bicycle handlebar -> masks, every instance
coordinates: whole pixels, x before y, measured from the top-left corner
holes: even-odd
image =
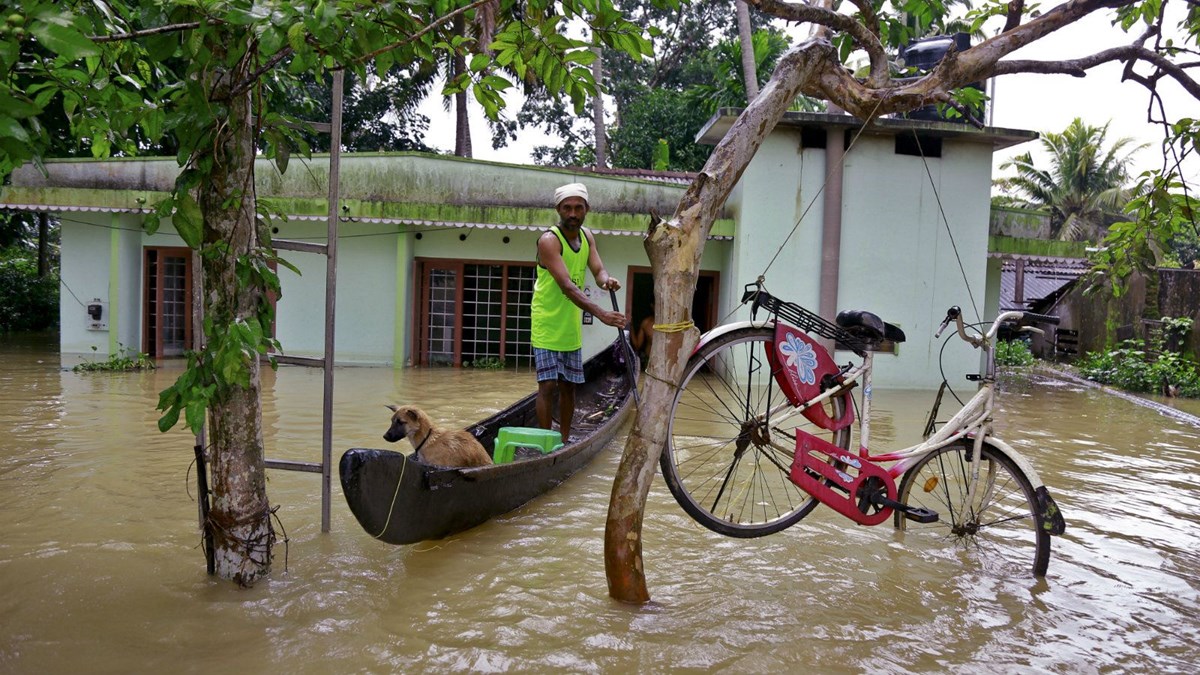
[[[934,336],[936,340],[951,321],[955,321],[958,334],[965,341],[976,347],[980,347],[993,339],[1001,325],[1008,321],[1021,321],[1056,325],[1060,324],[1060,318],[1053,316],[1021,311],[1010,311],[1001,313],[994,321],[986,332],[980,335],[972,336],[966,333],[965,326],[960,308],[953,305],[947,312],[946,317]]]
[[[1030,312],[1023,312],[1023,320],[1036,323],[1044,323],[1052,325],[1059,325],[1061,320],[1060,317],[1048,315],[1038,314]]]

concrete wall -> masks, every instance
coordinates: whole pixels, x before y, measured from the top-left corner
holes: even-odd
[[[168,225],[152,237],[141,230],[141,216],[133,214],[67,213],[61,218],[61,255],[60,348],[63,355],[102,359],[123,349],[136,351],[142,349],[142,267],[144,246],[183,246],[182,241]],[[95,298],[106,304],[104,320],[107,326],[104,330],[90,330],[86,307]]]
[[[930,341],[948,306],[959,305],[973,318],[972,295],[982,311],[986,294],[991,145],[945,139],[941,158],[926,158],[935,185],[931,186],[922,157],[896,154],[894,136],[863,134],[845,157],[838,308],[869,310],[902,327],[908,335],[897,356],[878,355],[875,383],[887,387],[933,388],[942,381],[937,362],[939,345]],[[824,182],[825,152],[821,149],[801,149],[798,131],[776,130],[750,164],[731,200],[739,231],[732,252],[726,302],[735,303],[743,284],[753,282],[782,244],[782,253],[767,273],[767,288],[774,294],[816,311],[820,295],[821,235],[824,204],[819,192]],[[979,355],[965,346],[960,350],[948,349],[946,364],[948,374],[976,371]],[[827,143],[841,142],[843,132],[837,128],[828,134]],[[807,207],[807,213],[791,238],[787,237]],[[953,235],[953,246],[942,217],[943,209]],[[748,311],[740,310],[738,318],[748,318]]]

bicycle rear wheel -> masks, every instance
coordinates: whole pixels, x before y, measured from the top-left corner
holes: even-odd
[[[671,408],[667,440],[659,463],[666,484],[681,507],[700,524],[722,535],[745,538],[775,533],[801,520],[818,502],[791,482],[789,476],[794,454],[796,429],[802,429],[845,449],[849,448],[850,429],[831,432],[820,429],[790,407],[774,379],[765,353],[775,337],[773,327],[735,329],[703,346],[688,362]],[[848,395],[831,400],[825,409],[832,419],[840,419]],[[781,411],[771,417],[766,413],[782,405]]]
[[[1049,563],[1051,542],[1036,505],[1035,492],[1028,477],[1006,454],[991,446],[983,444],[979,468],[979,478],[973,499],[968,502],[973,441],[968,439],[947,446],[929,454],[906,472],[898,488],[898,500],[907,505],[931,509],[940,515],[936,523],[923,524],[908,520],[898,511],[895,517],[896,528],[906,531],[906,538],[918,538],[919,543],[930,546],[950,546],[977,560],[989,572],[1004,575],[1032,572],[1035,576],[1044,576]]]

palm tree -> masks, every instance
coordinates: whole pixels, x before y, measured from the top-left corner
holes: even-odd
[[[1129,177],[1128,169],[1133,153],[1145,146],[1131,147],[1135,140],[1129,137],[1118,139],[1105,151],[1108,126],[1092,127],[1075,118],[1062,133],[1045,133],[1041,139],[1042,147],[1050,156],[1050,167],[1046,169],[1037,166],[1030,152],[1019,155],[1001,165],[1001,169],[1014,168],[1017,176],[998,180],[997,186],[1016,197],[1016,201],[1025,205],[1049,210],[1051,218],[1051,234],[1055,239],[1096,241],[1102,237],[1110,225],[1122,219],[1122,210],[1134,194],[1128,185]]]
[[[700,57],[706,60],[706,72],[711,73],[706,82],[688,87],[687,94],[692,101],[710,115],[723,107],[745,107],[748,101],[746,86],[748,81],[744,74],[742,43],[739,39],[722,40]],[[751,43],[755,73],[769,73],[773,71],[776,63],[788,48],[788,40],[782,33],[771,30],[762,30],[752,33]]]
[[[759,89],[758,84],[757,62],[752,37],[752,29],[748,7],[743,0],[735,0],[738,32],[738,37],[741,53],[744,88],[748,102],[756,97]]]

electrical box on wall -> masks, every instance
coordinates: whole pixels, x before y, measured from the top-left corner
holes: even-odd
[[[108,303],[104,302],[97,298],[95,298],[86,304],[86,326],[88,330],[108,330]]]

